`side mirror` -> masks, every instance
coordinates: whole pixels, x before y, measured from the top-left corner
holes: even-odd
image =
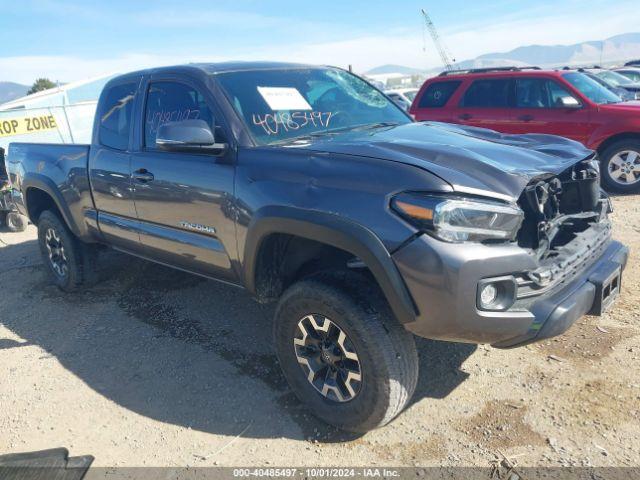
[[[229,144],[223,143],[216,143],[214,135],[208,124],[204,120],[190,119],[181,121],[169,122],[160,126],[157,133],[156,140],[156,144],[159,149],[169,151],[180,151],[222,154],[227,150]]]
[[[563,96],[558,99],[559,106],[563,108],[576,109],[578,109],[582,107],[581,103],[575,98],[572,96]]]

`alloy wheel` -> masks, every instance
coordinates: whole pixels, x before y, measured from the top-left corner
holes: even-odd
[[[54,228],[48,228],[45,234],[45,243],[47,250],[50,263],[55,273],[61,277],[66,277],[68,270],[68,261],[66,255],[64,246],[61,239]]]
[[[352,342],[343,330],[324,315],[312,314],[304,317],[298,322],[293,344],[298,362],[305,373],[309,382],[318,392],[328,399],[338,402],[348,402],[357,396],[361,389],[362,383],[362,373],[359,359]]]
[[[640,182],[640,152],[632,150],[625,150],[619,152],[612,157],[609,162],[608,167],[609,176],[617,183],[623,185],[631,185]]]

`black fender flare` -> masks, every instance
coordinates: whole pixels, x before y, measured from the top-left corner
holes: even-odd
[[[40,174],[32,173],[27,173],[23,178],[20,185],[20,191],[25,212],[33,223],[29,213],[29,208],[27,196],[28,190],[32,188],[40,190],[49,195],[63,217],[63,219],[75,236],[80,236],[80,231],[62,194],[56,184],[48,177]]]
[[[361,225],[348,219],[329,213],[292,207],[270,206],[258,210],[253,216],[249,224],[244,251],[244,285],[254,295],[256,290],[255,281],[257,260],[262,242],[268,235],[277,233],[288,234],[317,241],[347,251],[360,259],[371,272],[382,290],[393,312],[400,323],[409,323],[414,321],[418,313],[416,307],[398,270],[386,247],[372,231]]]

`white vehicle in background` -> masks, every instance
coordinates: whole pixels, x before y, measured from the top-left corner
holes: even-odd
[[[640,66],[627,66],[623,67],[619,67],[612,70],[626,77],[632,81],[640,83]]]
[[[590,69],[584,69],[586,72],[591,73],[603,80],[613,87],[620,88],[626,90],[631,95],[622,98],[626,100],[628,98],[638,100],[640,100],[640,83],[633,81],[619,72],[595,67]]]
[[[418,88],[404,88],[400,89],[396,89],[386,90],[384,93],[395,103],[406,111],[408,111],[413,101],[419,90]]]

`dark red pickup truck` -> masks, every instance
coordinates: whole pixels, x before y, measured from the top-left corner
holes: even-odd
[[[627,193],[640,191],[640,101],[623,102],[618,96],[581,72],[561,70],[544,71],[534,68],[508,68],[480,69],[455,72],[446,72],[425,82],[413,103],[410,112],[417,121],[430,120],[487,128],[505,133],[521,134],[528,133],[555,134],[579,141],[589,148],[597,151],[602,165],[602,181],[607,189]]]

